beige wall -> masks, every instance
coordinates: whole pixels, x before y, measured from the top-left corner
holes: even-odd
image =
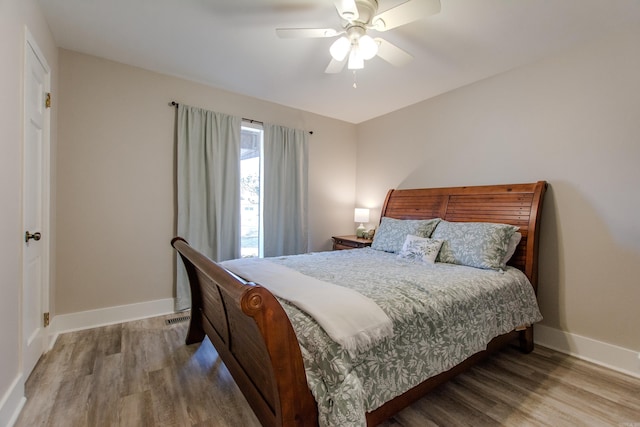
[[[60,50],[60,102],[58,167],[57,250],[57,314],[62,314],[173,297],[174,255],[169,243],[175,232],[174,154],[175,110],[167,104],[173,101],[266,122],[311,130],[309,173],[310,244],[312,250],[329,250],[331,234],[350,232],[353,228],[352,216],[355,191],[356,133],[354,125],[172,77],[65,50]]]
[[[1,0],[0,5],[0,90],[1,97],[0,108],[0,200],[2,204],[0,213],[0,316],[0,425],[5,425],[15,409],[13,396],[22,396],[22,389],[26,375],[22,375],[20,346],[21,296],[23,231],[22,226],[22,149],[23,127],[23,90],[25,31],[26,26],[45,57],[51,69],[51,88],[55,96],[57,83],[57,52],[54,42],[35,0]],[[56,136],[55,112],[53,112],[51,135],[52,152],[54,156]],[[52,236],[46,236],[43,242],[51,242]]]
[[[636,351],[640,350],[640,309],[640,283],[634,270],[640,263],[640,193],[637,188],[640,180],[640,31],[617,35],[437,97],[358,125],[357,201],[360,205],[382,200],[388,188],[401,188],[525,182],[546,180],[551,184],[544,203],[541,240],[539,297],[545,325]]]

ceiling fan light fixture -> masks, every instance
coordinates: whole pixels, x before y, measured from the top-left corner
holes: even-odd
[[[378,45],[376,41],[374,41],[369,35],[365,35],[360,38],[358,42],[359,50],[360,54],[364,60],[369,60],[373,58],[377,53],[378,49]]]
[[[343,61],[346,57],[349,52],[351,46],[351,42],[347,37],[343,36],[333,42],[330,48],[330,53],[333,58],[337,61]]]
[[[352,70],[363,69],[364,67],[364,59],[362,56],[358,47],[354,46],[350,53],[349,58],[348,65],[348,69]]]

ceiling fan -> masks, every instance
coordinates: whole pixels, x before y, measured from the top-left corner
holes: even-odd
[[[368,29],[383,32],[440,12],[440,0],[409,0],[397,6],[378,14],[378,0],[335,0],[335,6],[342,22],[342,30],[331,28],[276,28],[276,34],[281,38],[323,38],[340,36],[330,47],[331,60],[324,72],[329,73],[339,73],[348,63],[348,69],[355,70],[364,68],[364,61],[377,56],[395,66],[402,66],[411,61],[414,57],[402,49],[379,37],[373,38],[367,34]]]

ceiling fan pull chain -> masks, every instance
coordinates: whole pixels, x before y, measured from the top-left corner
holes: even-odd
[[[353,88],[356,89],[357,87],[356,70],[353,70]]]

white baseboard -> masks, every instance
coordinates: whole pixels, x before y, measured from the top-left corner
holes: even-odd
[[[15,379],[5,394],[0,401],[0,426],[12,427],[15,424],[26,401],[24,394],[24,379],[22,374],[19,374]]]
[[[126,305],[91,310],[54,316],[50,326],[49,348],[52,348],[59,334],[125,322],[174,313],[174,298],[164,299]]]
[[[640,354],[635,351],[542,325],[535,325],[535,343],[609,368],[632,376],[640,378]],[[165,299],[112,307],[54,316],[50,325],[49,348],[53,346],[58,335],[62,333],[91,328],[174,313],[174,298]],[[1,411],[4,406],[0,406]]]
[[[535,325],[534,330],[534,339],[535,343],[576,357],[591,362],[598,364],[634,377],[640,378],[640,354],[635,351],[603,342],[542,325]]]

